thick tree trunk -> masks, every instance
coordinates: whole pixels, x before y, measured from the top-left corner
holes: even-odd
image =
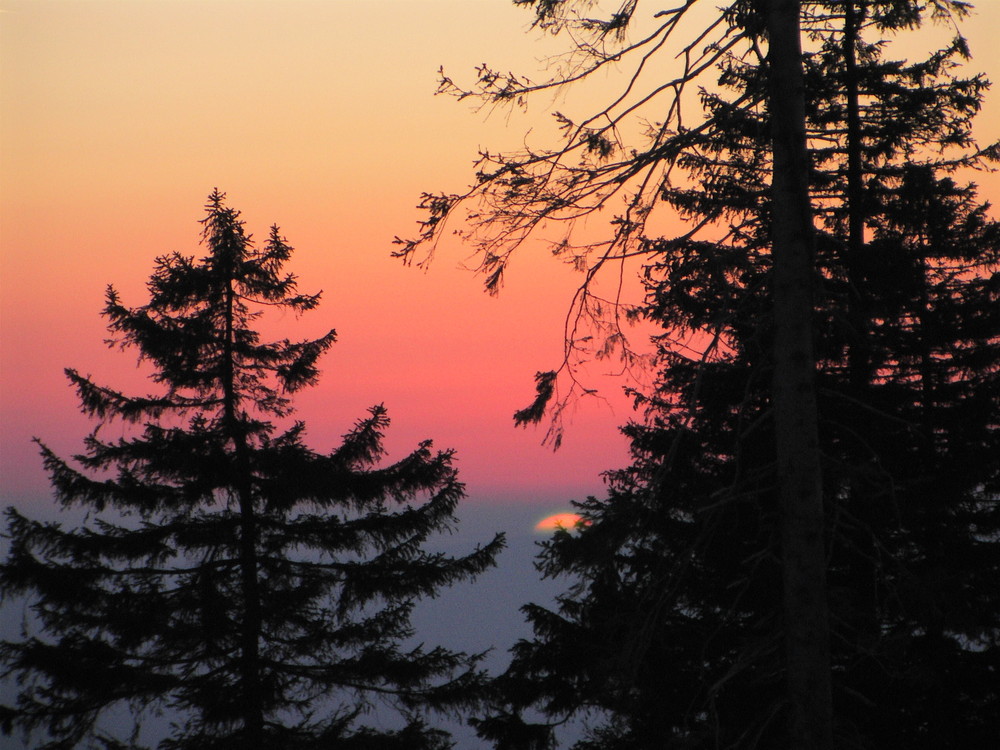
[[[769,98],[772,127],[774,175],[772,184],[773,306],[775,331],[773,397],[782,516],[783,589],[790,750],[832,750],[832,719],[824,521],[812,334],[814,238],[809,195],[809,162],[806,143],[799,14],[800,0],[764,0],[769,41],[770,85]]]

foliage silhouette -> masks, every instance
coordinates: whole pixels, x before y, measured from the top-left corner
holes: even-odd
[[[681,49],[682,70],[671,82],[656,81],[648,92],[639,84],[644,67],[673,39],[695,2],[654,13],[653,31],[633,44],[624,39],[639,4],[629,0],[606,22],[593,18],[589,1],[527,2],[536,9],[536,25],[569,34],[572,48],[566,66],[550,82],[539,85],[480,67],[478,92],[463,91],[444,78],[441,89],[462,97],[476,94],[488,102],[522,101],[528,93],[572,85],[627,56],[637,59],[623,91],[610,105],[576,123],[558,111],[555,116],[566,138],[561,148],[510,155],[481,155],[476,185],[463,195],[424,195],[421,205],[430,212],[418,239],[398,241],[401,257],[411,261],[420,245],[433,245],[449,212],[456,204],[475,197],[484,210],[472,214],[476,246],[488,292],[498,292],[511,254],[542,225],[556,221],[574,222],[610,205],[613,198],[624,195],[624,211],[614,218],[611,238],[572,249],[568,238],[555,247],[585,273],[568,315],[563,360],[560,369],[537,375],[536,400],[513,416],[517,424],[540,420],[555,396],[559,373],[566,373],[571,384],[568,399],[579,386],[576,357],[581,353],[581,323],[589,323],[602,333],[598,358],[620,348],[626,371],[633,357],[622,329],[619,283],[610,321],[602,320],[606,302],[594,294],[594,278],[603,267],[643,251],[645,223],[661,192],[670,190],[670,172],[683,155],[692,132],[683,125],[681,109],[683,90],[714,65],[724,65],[732,55],[766,58],[764,97],[771,112],[769,153],[774,162],[769,189],[773,327],[771,383],[778,483],[783,507],[781,515],[785,672],[792,742],[802,750],[829,750],[832,742],[828,615],[824,566],[822,485],[812,328],[814,256],[799,19],[802,3],[795,0],[741,0],[722,12]],[[664,119],[649,126],[649,142],[643,152],[624,146],[618,127],[626,118],[647,112]],[[558,447],[565,401],[556,401],[549,435]],[[667,107],[658,109],[653,102],[665,94]]]
[[[665,41],[692,4],[658,13],[659,25],[632,43],[623,33],[639,15],[636,1],[601,22],[575,2],[532,2],[540,27],[571,32],[575,48],[551,82],[539,84],[481,69],[479,91],[462,91],[448,78],[444,89],[497,104],[576,82],[608,66],[635,60],[620,100],[578,122],[561,115],[566,137],[561,148],[484,155],[477,182],[466,194],[424,197],[436,221],[400,250],[412,258],[461,201],[483,198],[472,229],[492,289],[513,252],[539,225],[595,212],[626,193],[609,237],[580,248],[567,242],[556,248],[586,270],[570,327],[562,375],[573,379],[574,325],[600,308],[588,285],[599,270],[644,255],[648,300],[636,313],[659,323],[656,389],[635,394],[646,419],[626,427],[634,457],[633,465],[611,474],[608,497],[578,504],[587,524],[547,542],[538,565],[544,574],[575,579],[554,610],[525,606],[536,637],[517,644],[494,711],[476,724],[501,749],[552,747],[555,727],[571,716],[597,716],[577,749],[804,747],[789,736],[782,584],[784,555],[771,382],[774,372],[773,204],[767,193],[773,166],[763,3],[731,2],[714,28],[683,49],[681,76],[642,88],[641,68],[665,50]],[[914,64],[888,59],[883,39],[925,21],[964,15],[970,5],[949,0],[831,0],[801,4],[808,46],[804,64],[811,201],[818,225],[814,295],[819,431],[823,468],[824,546],[829,587],[835,747],[851,748],[989,747],[1000,727],[988,706],[997,702],[1000,661],[1000,571],[1000,228],[959,173],[997,160],[998,147],[976,148],[969,129],[988,85],[981,77],[959,78],[954,68],[968,52],[962,39]],[[694,124],[680,119],[680,99],[693,74],[711,69],[719,76],[699,93],[706,118]],[[665,203],[690,221],[691,232],[670,239],[646,233],[652,211]],[[644,144],[627,143],[628,119],[644,105],[652,112]],[[623,341],[617,318],[597,326]]]
[[[490,568],[503,537],[456,558],[424,550],[429,535],[449,529],[463,491],[448,451],[434,451],[428,440],[396,463],[382,465],[384,432],[389,423],[384,406],[373,406],[329,455],[315,452],[304,443],[305,424],[296,420],[280,430],[273,421],[291,415],[290,395],[318,380],[317,360],[336,340],[333,331],[315,340],[263,342],[253,326],[264,309],[311,311],[321,297],[298,292],[296,277],[282,270],[292,251],[275,226],[259,250],[217,190],[210,197],[202,227],[207,256],[199,259],[178,254],[158,257],[144,307],[127,308],[109,286],[105,311],[114,345],[135,349],[152,366],[163,395],[131,397],[67,369],[84,411],[104,424],[116,419],[138,427],[119,439],[102,439],[99,426],[87,439],[76,468],[40,443],[56,496],[64,506],[86,509],[89,521],[75,529],[34,521],[8,508],[9,558],[0,568],[0,587],[5,597],[26,595],[32,609],[21,640],[2,643],[2,661],[21,686],[17,706],[2,708],[3,731],[23,730],[47,748],[140,746],[143,714],[170,713],[172,730],[159,748],[447,748],[448,734],[425,724],[425,710],[460,711],[475,704],[483,677],[474,655],[409,644],[413,602]],[[396,730],[365,726],[363,716],[377,701],[392,705],[402,718]],[[122,705],[134,715],[134,732],[125,738],[109,736],[100,719]]]

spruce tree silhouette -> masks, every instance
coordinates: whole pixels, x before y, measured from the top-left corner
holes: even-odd
[[[63,506],[86,509],[88,520],[79,529],[31,520],[11,507],[6,511],[11,553],[0,569],[0,592],[30,602],[24,637],[0,646],[5,672],[21,685],[16,706],[2,707],[3,732],[21,731],[42,748],[140,748],[143,717],[165,712],[171,717],[171,734],[157,745],[164,750],[195,748],[447,748],[448,734],[425,723],[426,710],[459,711],[475,704],[483,678],[474,655],[411,644],[410,612],[416,600],[487,570],[503,543],[502,535],[457,558],[424,550],[428,537],[451,526],[463,489],[447,451],[435,451],[428,440],[396,463],[383,464],[383,434],[389,423],[384,406],[373,406],[330,454],[316,453],[304,443],[305,425],[297,420],[280,429],[272,421],[291,415],[290,395],[318,380],[317,360],[336,340],[333,330],[316,340],[263,342],[253,326],[265,308],[303,312],[315,308],[321,297],[298,292],[296,277],[282,270],[292,251],[275,226],[258,250],[236,212],[217,190],[210,195],[202,228],[207,254],[199,259],[178,254],[157,258],[145,306],[130,309],[109,286],[104,313],[116,346],[135,349],[152,367],[161,395],[131,397],[67,369],[85,412],[105,424],[115,419],[135,427],[122,438],[106,440],[96,428],[73,465],[39,443],[56,496]],[[389,704],[402,716],[395,730],[364,725],[364,714],[377,701]],[[113,737],[101,718],[122,707],[134,717],[132,732]]]
[[[1000,735],[1000,717],[986,708],[1000,700],[1000,589],[1000,402],[1000,226],[965,175],[1000,158],[998,146],[976,147],[971,125],[989,86],[982,77],[957,72],[968,52],[962,38],[916,62],[893,60],[882,38],[911,26],[924,9],[913,3],[835,0],[810,4],[802,20],[815,46],[805,60],[805,86],[813,164],[810,189],[817,220],[816,342],[830,612],[835,747],[889,750],[896,748],[990,747]],[[635,461],[610,475],[610,494],[577,506],[587,524],[546,544],[539,564],[545,573],[574,581],[555,607],[525,606],[536,636],[519,643],[498,687],[507,700],[477,724],[502,749],[551,747],[555,725],[589,710],[598,718],[577,750],[799,748],[787,734],[781,615],[782,543],[769,382],[773,335],[770,216],[765,189],[770,168],[765,61],[733,57],[719,68],[719,91],[703,93],[705,117],[697,131],[684,134],[687,181],[660,196],[691,221],[724,220],[724,240],[648,239],[646,316],[660,324],[657,389],[641,399],[646,418],[626,427]]]
[[[769,121],[769,154],[774,163],[768,193],[774,331],[770,379],[779,485],[782,501],[783,608],[786,622],[783,643],[790,737],[797,750],[832,750],[828,612],[823,541],[824,521],[812,328],[814,268],[814,237],[809,190],[810,158],[807,150],[800,17],[802,0],[741,0],[721,9],[680,45],[680,71],[669,80],[640,85],[644,69],[675,41],[696,0],[653,13],[652,30],[633,43],[626,31],[635,18],[639,0],[627,0],[612,14],[596,18],[586,0],[522,0],[535,11],[535,25],[570,37],[570,47],[550,80],[541,84],[480,66],[476,90],[463,90],[445,77],[438,90],[491,103],[522,102],[537,90],[563,90],[629,57],[625,84],[606,106],[576,121],[555,111],[564,140],[560,147],[509,154],[481,153],[474,186],[463,195],[424,194],[420,204],[429,214],[417,239],[396,239],[397,255],[410,263],[421,245],[433,246],[449,213],[459,203],[473,199],[479,204],[470,217],[475,228],[467,235],[474,241],[488,292],[497,293],[511,255],[540,226],[561,220],[571,225],[621,200],[608,236],[575,247],[567,236],[555,245],[555,254],[566,256],[584,275],[567,318],[561,367],[536,374],[536,399],[513,416],[518,424],[540,420],[552,403],[554,444],[561,440],[561,415],[566,401],[553,400],[560,374],[570,382],[570,396],[579,389],[576,358],[595,337],[581,333],[589,322],[599,334],[598,359],[619,351],[625,371],[634,357],[622,327],[621,284],[609,302],[595,294],[592,281],[604,266],[622,269],[625,259],[646,253],[645,223],[662,193],[670,190],[673,167],[684,160],[690,130],[682,116],[684,88],[735,56],[767,56],[763,102],[776,115]],[[641,150],[624,144],[619,127],[635,115],[649,139]]]

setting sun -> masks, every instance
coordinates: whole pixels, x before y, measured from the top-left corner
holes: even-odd
[[[551,515],[538,522],[534,527],[536,532],[552,532],[558,529],[572,529],[584,523],[580,515],[575,513],[566,512]]]

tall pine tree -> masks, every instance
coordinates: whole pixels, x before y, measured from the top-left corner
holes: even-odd
[[[389,422],[383,406],[373,407],[328,455],[306,446],[303,422],[289,422],[290,394],[317,381],[317,360],[336,340],[333,331],[315,340],[263,342],[253,326],[263,309],[312,310],[320,296],[299,293],[295,277],[282,270],[292,251],[275,226],[259,250],[218,190],[209,198],[202,236],[208,253],[200,259],[177,254],[157,258],[146,306],[129,308],[110,287],[104,312],[116,345],[135,349],[153,368],[160,395],[128,396],[67,369],[85,412],[105,424],[115,419],[136,426],[124,438],[106,439],[96,428],[73,465],[42,445],[45,465],[60,503],[87,511],[88,521],[78,528],[38,522],[8,508],[9,558],[0,568],[0,592],[31,603],[23,639],[2,643],[2,662],[21,687],[16,706],[2,708],[3,731],[23,730],[43,748],[140,747],[142,717],[164,712],[171,717],[171,735],[158,743],[165,750],[192,748],[447,748],[448,735],[425,724],[424,710],[460,710],[474,703],[481,677],[475,656],[411,643],[410,613],[416,600],[487,570],[503,543],[501,536],[459,558],[424,550],[429,536],[449,528],[463,491],[448,451],[434,451],[428,440],[396,463],[384,464],[383,434]],[[403,716],[394,730],[365,724],[363,715],[377,703],[389,703]],[[136,731],[123,737],[110,736],[106,716],[123,710],[133,715]]]
[[[813,164],[811,192],[819,221],[816,336],[830,610],[835,746],[846,748],[988,747],[1000,733],[1000,723],[986,707],[1000,699],[1000,594],[992,583],[1000,577],[1000,230],[961,171],[997,159],[997,148],[975,149],[970,128],[987,86],[980,77],[960,78],[954,68],[967,53],[962,39],[923,60],[907,64],[887,58],[883,37],[916,24],[929,8],[903,1],[810,2],[803,20],[814,44],[806,60],[807,126]],[[526,709],[540,709],[553,723],[590,708],[601,718],[577,748],[787,748],[781,609],[782,554],[772,402],[767,388],[773,366],[771,219],[765,188],[770,168],[766,67],[750,58],[731,56],[720,67],[720,92],[704,92],[705,124],[678,136],[677,163],[691,175],[690,187],[670,186],[660,197],[692,220],[720,226],[722,241],[647,239],[648,314],[660,326],[657,392],[643,398],[646,420],[628,427],[635,462],[612,476],[609,497],[580,504],[587,524],[546,544],[540,563],[544,573],[578,579],[553,610],[526,606],[536,638],[520,643],[500,686],[508,702],[478,726],[500,748],[549,747],[550,725],[528,722]]]

